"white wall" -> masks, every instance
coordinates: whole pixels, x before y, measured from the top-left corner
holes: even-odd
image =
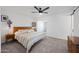
[[[47,36],[58,38],[63,39],[67,39],[67,36],[72,34],[71,31],[72,29],[71,24],[72,26],[71,20],[71,16],[69,15],[61,15],[63,14],[57,15],[53,15],[55,14],[51,15],[47,14],[49,15],[41,16],[37,18],[38,20],[39,22],[39,20],[43,22],[43,21],[46,22],[46,26],[47,30],[46,28],[47,34]],[[40,24],[39,23],[39,25],[40,25]]]
[[[47,25],[47,35],[53,37],[62,39],[66,39],[69,34],[70,36],[71,32],[71,16],[63,15],[65,16],[61,15],[56,15],[49,17]]]
[[[5,41],[5,35],[9,33],[9,28],[6,23],[7,22],[2,23],[1,21],[1,43],[4,43]]]
[[[8,15],[9,19],[12,21],[14,26],[31,26],[31,21],[34,19],[30,17],[30,16],[18,13],[18,11],[14,11],[11,9],[8,10],[4,8],[6,12],[1,14],[6,15]]]
[[[33,18],[27,15],[23,14],[22,14],[18,12],[20,10],[14,10],[10,8],[8,9],[3,7],[2,11],[1,9],[1,14],[4,15],[8,15],[10,21],[11,20],[12,21],[12,25],[15,26],[32,26],[31,21],[32,23]],[[10,29],[9,28],[6,22],[1,22],[1,43],[4,43],[5,41],[5,35],[8,34]],[[11,33],[12,33],[12,32],[11,31]]]
[[[73,35],[75,36],[79,36],[79,8],[73,16],[74,16],[74,30]]]

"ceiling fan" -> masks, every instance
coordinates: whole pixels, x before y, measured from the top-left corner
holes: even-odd
[[[43,9],[40,7],[39,8],[35,6],[34,7],[38,12],[35,11],[31,13],[43,13],[48,14],[48,12],[45,12],[46,10],[50,8],[51,7],[47,7]]]

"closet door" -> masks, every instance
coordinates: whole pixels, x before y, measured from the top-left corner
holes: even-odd
[[[40,32],[46,32],[46,22],[40,21],[38,21],[37,24],[37,31]]]

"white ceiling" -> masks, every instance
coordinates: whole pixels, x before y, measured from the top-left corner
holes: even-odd
[[[6,7],[8,6],[5,6],[1,7],[4,13],[5,9],[7,12],[7,10],[11,12],[10,13],[12,12],[15,13],[13,12],[18,13],[28,15],[38,15],[31,12],[36,11],[38,11],[32,6],[18,6],[14,7],[16,6],[12,6]],[[45,10],[49,13],[46,15],[62,15],[60,14],[65,15],[70,15],[75,7],[73,6],[49,6],[50,8],[47,10]],[[38,7],[45,8],[48,6],[38,6]],[[44,13],[44,15],[45,15],[45,14]]]

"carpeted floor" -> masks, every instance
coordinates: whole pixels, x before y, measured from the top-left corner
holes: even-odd
[[[38,42],[34,45],[30,51],[30,53],[67,53],[68,52],[67,49],[67,41],[65,40],[52,38],[46,37],[48,38],[45,38],[42,40]],[[0,52],[5,53],[26,53],[26,49],[20,44],[16,41],[12,41],[14,42],[10,42],[8,43],[2,44],[1,49],[2,51]]]
[[[21,44],[16,41],[10,41],[12,42],[8,42],[1,45],[1,52],[4,53],[25,53],[26,51],[26,50]]]

